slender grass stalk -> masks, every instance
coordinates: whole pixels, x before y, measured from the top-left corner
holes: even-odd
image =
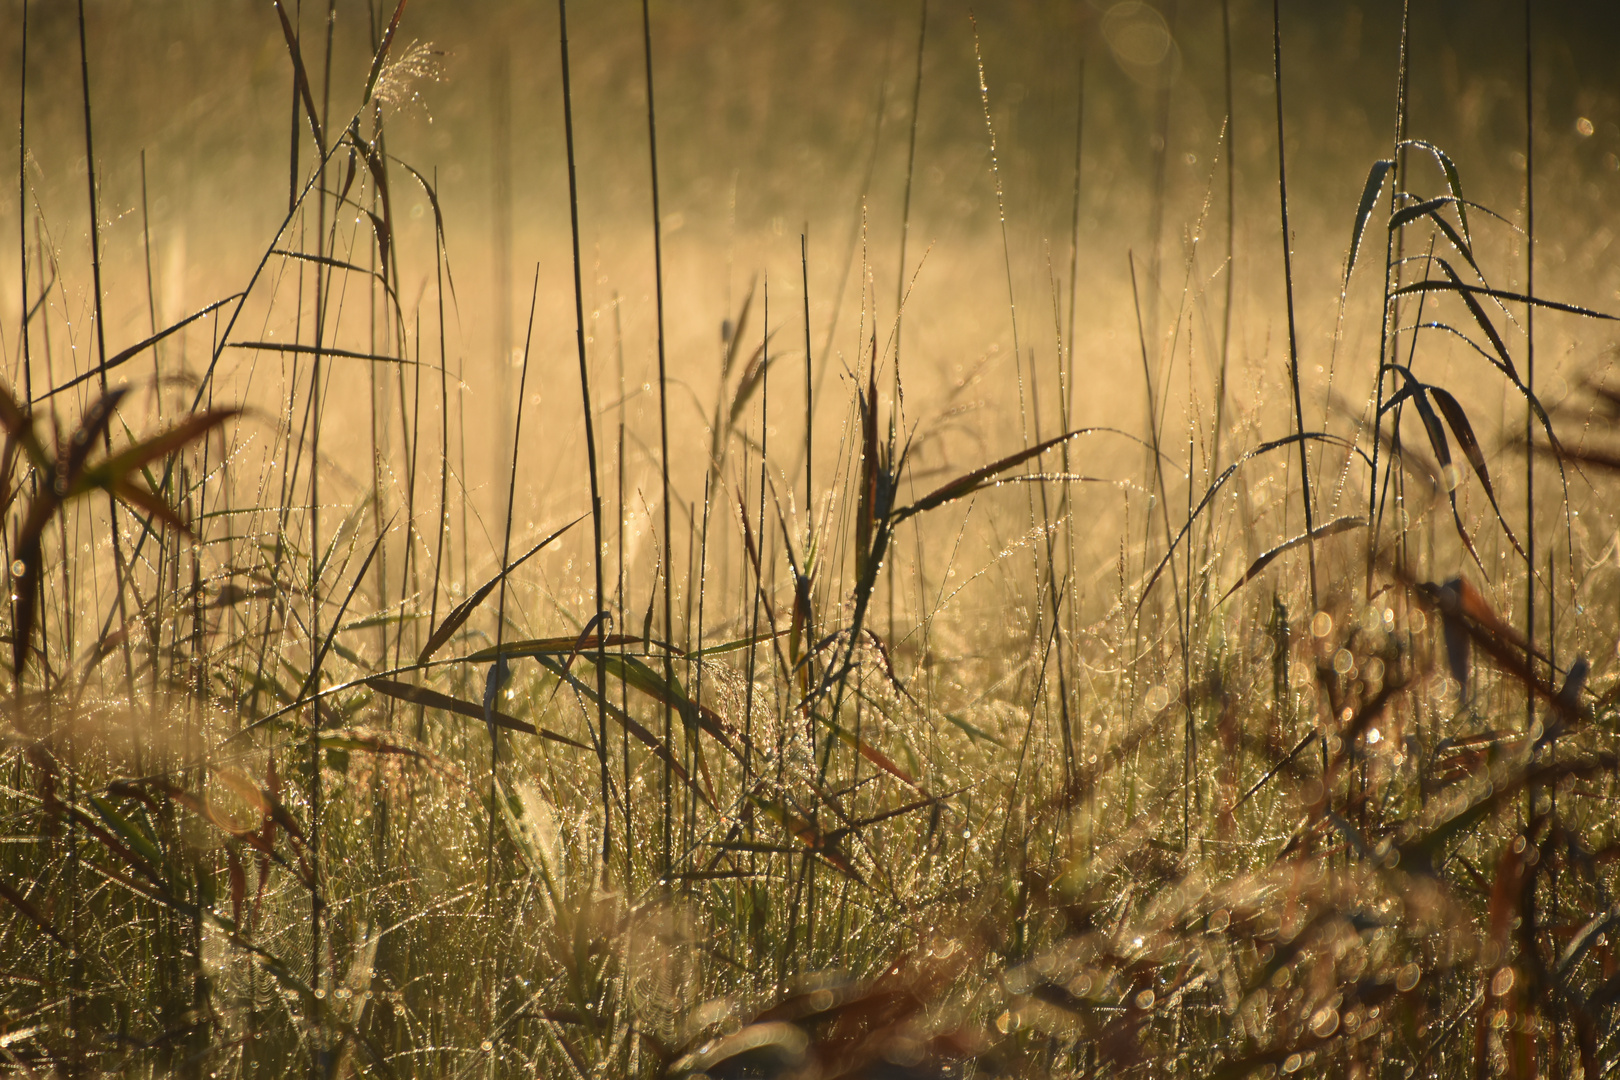
[[[660,430],[660,468],[663,532],[662,564],[665,577],[663,591],[663,626],[666,643],[673,642],[671,498],[667,379],[665,340],[662,229],[650,18],[648,0],[642,0],[642,12],[653,225],[656,323]],[[670,801],[672,774],[666,759],[662,778],[663,826],[662,870],[666,879],[671,867],[672,822]],[[668,747],[672,734],[672,706],[667,700],[663,705],[663,740]],[[664,650],[664,675],[667,684],[674,680],[673,658],[667,646]]]
[[[760,610],[766,587],[763,577],[763,552],[765,548],[765,495],[768,478],[767,472],[769,423],[768,419],[769,351],[761,351],[762,400],[758,505],[758,522],[753,543],[752,559],[745,558],[743,570],[745,585],[749,562],[753,562],[755,579],[750,602],[751,610],[748,633],[749,639],[746,662],[744,713],[744,743],[751,746],[753,740],[753,717]],[[762,284],[762,350],[768,350],[769,338],[768,273]],[[743,781],[748,784],[751,764],[745,751]],[[745,458],[743,484],[746,498],[747,480],[747,467]],[[739,509],[745,519],[748,512],[745,502]]]
[[[1226,214],[1223,312],[1220,348],[1220,363],[1216,395],[1210,464],[1211,472],[1219,472],[1221,441],[1224,433],[1232,322],[1235,270],[1234,253],[1235,219],[1235,153],[1233,73],[1230,9],[1230,0],[1221,0],[1225,122]]]
[[[78,31],[81,63],[80,68],[83,94],[84,132],[87,167],[87,190],[89,203],[90,225],[89,233],[92,253],[93,315],[95,325],[100,389],[104,395],[108,389],[105,367],[107,357],[106,353],[103,305],[102,261],[100,246],[100,225],[96,179],[96,159],[94,151],[89,71],[83,0],[78,0]]]
[[[1532,0],[1524,0],[1525,73],[1524,94],[1525,120],[1525,212],[1526,296],[1535,297],[1535,241],[1534,186],[1535,166],[1533,66],[1534,26]],[[1527,449],[1525,457],[1526,551],[1526,664],[1532,672],[1536,670],[1536,563],[1535,454]],[[1525,304],[1525,381],[1527,401],[1525,415],[1525,446],[1531,448],[1535,421],[1534,407],[1535,381],[1535,304]],[[1526,731],[1532,730],[1535,720],[1535,695],[1526,693]],[[1554,580],[1549,576],[1549,589]]]
[[[1297,339],[1295,321],[1292,258],[1292,238],[1289,226],[1286,169],[1286,150],[1283,114],[1280,20],[1280,0],[1273,0],[1273,41],[1274,81],[1277,123],[1279,178],[1279,196],[1288,328],[1289,374],[1294,406],[1294,414],[1300,459],[1301,494],[1307,540],[1310,592],[1314,611],[1320,608],[1317,580],[1312,498],[1310,484],[1309,463],[1300,388]]]
[[[429,605],[429,625],[438,626],[438,615],[445,551],[449,538],[448,482],[450,471],[448,373],[446,346],[444,292],[444,238],[436,220],[434,231],[435,293],[437,316],[440,433],[440,471],[435,536],[432,587]],[[415,724],[417,741],[421,742],[425,735],[425,705],[418,705]],[[438,189],[438,178],[436,168],[433,175],[433,189],[436,202]]]
[[[78,0],[78,29],[86,159],[86,169],[90,224],[92,282],[94,293],[92,305],[96,336],[99,387],[103,396],[109,391],[106,370],[107,357],[105,336],[99,208],[98,203],[96,157],[94,149],[90,79],[83,0]],[[121,628],[127,630],[128,620],[125,595],[126,573],[119,523],[118,501],[109,490],[107,497],[115,589],[115,605]],[[130,636],[127,632],[120,635],[120,650],[124,661],[126,693],[133,704],[134,697],[134,666]],[[102,427],[103,449],[111,451],[111,424]]]
[[[1188,629],[1183,610],[1183,596],[1173,553],[1174,539],[1168,516],[1168,490],[1164,475],[1160,430],[1159,413],[1148,353],[1148,339],[1144,325],[1133,254],[1128,252],[1128,258],[1139,341],[1139,347],[1148,405],[1149,448],[1158,495],[1157,500],[1167,548],[1166,558],[1172,579],[1172,594],[1176,609],[1176,626],[1185,668]],[[1191,778],[1194,757],[1193,730],[1189,713],[1184,739],[1182,788],[1183,800],[1182,842],[1185,849],[1190,833],[1190,800]],[[1151,535],[1152,517],[1151,507],[1146,515],[1146,533]],[[1140,619],[1135,633],[1140,634]]]
[[[818,406],[833,345],[849,280],[865,234],[865,219],[867,199],[871,189],[880,146],[888,92],[888,69],[886,57],[884,78],[880,85],[873,117],[872,140],[856,202],[855,213],[841,266],[839,283],[835,293],[812,390],[810,412],[814,412]],[[792,471],[796,473],[801,463],[796,463]]]
[[[503,653],[508,579],[507,569],[511,561],[511,539],[522,422],[535,308],[537,304],[540,266],[536,263],[519,378],[519,393],[515,408],[512,449],[508,472],[508,487],[497,605],[495,659],[488,674],[484,696],[488,733],[490,740],[488,803],[485,860],[485,916],[494,927],[496,800],[501,797],[498,788],[499,728],[490,717],[499,709],[500,693],[509,677],[507,660]],[[498,993],[498,981],[490,970],[492,958],[490,948],[496,932],[492,929],[485,940],[484,975],[487,1008],[486,1029],[493,1031],[495,1025],[494,1006]]]
[[[307,418],[310,427],[309,530],[310,539],[308,593],[310,600],[310,693],[318,697],[321,691],[320,546],[320,447],[322,426],[323,350],[327,307],[325,263],[315,262],[314,339]],[[321,890],[322,797],[321,708],[317,700],[311,704],[308,749],[310,774],[310,987],[313,994],[321,993],[322,918],[324,906]],[[336,0],[328,0],[320,133],[329,131],[330,69],[336,18]],[[310,1049],[311,1078],[323,1076],[328,1061],[318,1005],[308,1018]],[[326,184],[327,146],[318,142],[317,243],[319,252],[326,250]],[[337,209],[334,205],[334,244]]]
[[[1066,792],[1072,790],[1079,762],[1073,734],[1062,618],[1063,586],[1056,568],[1055,527],[1046,482],[1040,481],[1033,485],[1038,488],[1045,561],[1045,573],[1052,626],[1051,647],[1055,652],[1059,697],[1064,786]],[[1040,420],[1039,380],[1035,377],[1036,366],[1033,348],[1030,357],[1031,409],[1036,443],[1044,441]],[[1046,661],[1044,655],[1041,666],[1043,677],[1037,679],[1032,707],[1044,699],[1043,686]],[[1064,344],[1060,339],[1057,344],[1060,394],[1064,387],[1062,359]],[[1036,586],[1039,587],[1039,565],[1037,565]],[[1061,430],[1069,430],[1065,422]],[[1057,295],[1054,281],[1054,301]],[[1041,625],[1037,616],[1036,627]]]
[[[624,532],[628,518],[625,487],[626,445],[625,409],[627,401],[627,386],[622,319],[622,302],[616,292],[612,302],[614,317],[615,347],[619,393],[615,477],[617,489],[616,507],[618,524],[615,531],[617,580],[616,589],[618,617],[621,625],[626,622],[626,578]],[[626,810],[624,823],[625,887],[631,889],[634,866],[633,813],[631,808],[632,772],[629,729],[621,726],[622,782]],[[628,684],[621,680],[621,711],[628,712]],[[621,660],[627,649],[622,644],[619,648]]]
[[[990,110],[988,88],[976,21],[970,11],[974,35],[974,45],[981,104],[989,141],[991,171],[994,181],[1004,260],[1005,281],[1008,298],[1015,371],[1017,378],[1023,449],[1030,447],[1030,410],[1026,403],[1012,267],[1012,258],[1004,192],[998,161],[996,136]],[[1031,651],[1037,649],[1042,638],[1041,604],[1039,599],[1040,551],[1032,545],[1031,552],[1033,577],[1036,590],[1036,596],[1031,624]],[[1035,492],[1026,490],[1028,515],[1032,532],[1037,526],[1035,518]],[[1041,697],[1044,688],[1038,685],[1033,689],[1037,700]],[[1034,361],[1030,356],[1031,384],[1034,380]],[[1068,732],[1065,724],[1065,746],[1068,750]],[[891,421],[891,444],[893,439]]]
[[[386,376],[374,362],[367,367],[370,414],[371,472],[370,500],[374,542],[379,544],[375,584],[379,608],[387,609],[389,589],[386,562],[386,550],[381,547],[383,524],[384,455],[389,448],[386,428],[388,417]],[[378,245],[371,244],[368,254],[371,273],[367,277],[368,318],[367,322],[368,352],[376,356],[379,351],[377,324]],[[385,621],[377,626],[379,655],[386,658],[388,654],[388,627]],[[378,204],[378,191],[373,184],[368,191],[369,212],[375,217]],[[385,725],[391,726],[395,703],[390,698],[385,706]],[[387,268],[384,264],[381,268],[385,275]],[[410,519],[407,513],[407,529]]]
[[[909,236],[917,139],[929,0],[923,0],[920,11],[917,47],[917,60],[912,99],[905,180],[902,208],[896,290],[894,345],[895,360],[893,378],[896,405],[900,401],[901,372],[901,340],[907,272],[906,256],[907,242]]]
[[[1369,532],[1366,573],[1366,593],[1370,599],[1373,589],[1373,575],[1382,516],[1378,468],[1381,445],[1381,425],[1385,394],[1385,368],[1395,353],[1392,327],[1397,301],[1392,295],[1392,277],[1398,273],[1399,261],[1394,258],[1395,246],[1404,236],[1404,230],[1387,230],[1385,246],[1379,360],[1375,381],[1371,455],[1371,476],[1368,496]],[[1392,160],[1395,164],[1390,203],[1392,216],[1405,183],[1405,151],[1409,62],[1410,0],[1403,0]],[[1386,465],[1386,473],[1394,469],[1394,462]],[[1394,438],[1398,437],[1398,420]]]
[[[1078,276],[1080,241],[1080,220],[1087,69],[1087,43],[1083,36],[1077,44],[1075,138],[1070,232],[1069,295],[1066,335],[1059,347],[1059,387],[1060,431],[1072,431],[1072,388],[1076,370],[1077,348],[1075,323],[1079,297]],[[1064,476],[1058,518],[1064,522],[1068,575],[1073,576],[1077,564],[1075,530],[1073,526],[1073,482],[1066,478],[1073,474],[1070,443],[1066,440],[1061,446],[1061,463]],[[1079,607],[1071,598],[1070,608],[1069,642],[1072,648],[1077,639]],[[1083,724],[1076,752],[1083,755],[1087,743]],[[1086,22],[1082,17],[1080,24],[1082,35]]]
[[[812,359],[808,273],[807,236],[801,232],[801,279],[803,296],[805,343],[804,387],[805,423],[803,450],[805,478],[805,506],[807,564],[805,570],[807,577],[811,572],[808,553],[814,540],[815,519],[813,484],[814,394],[812,382]]]
[[[503,442],[513,423],[511,403],[509,398],[513,336],[513,260],[512,237],[513,232],[512,123],[510,53],[504,38],[492,55],[490,67],[491,177],[491,246],[495,335],[498,385],[504,395],[499,420],[492,430],[491,459],[495,476],[507,464],[509,448]]]
[[[1168,182],[1170,130],[1175,52],[1175,35],[1178,12],[1178,0],[1166,0],[1163,16],[1171,45],[1160,63],[1155,108],[1155,126],[1151,145],[1153,184],[1149,205],[1149,259],[1147,289],[1149,296],[1146,312],[1146,337],[1159,349],[1159,310],[1162,291],[1163,231]]]
[[[979,94],[989,140],[991,170],[996,192],[998,217],[1004,257],[1005,282],[1008,295],[1015,368],[1020,363],[1021,357],[1013,281],[1012,262],[1005,199],[998,163],[996,138],[990,112],[988,87],[980,45],[977,24],[970,11],[970,20],[973,24],[975,57],[977,68]],[[1023,388],[1020,380],[1020,408],[1024,423],[1023,439],[1027,449],[1029,439],[1027,416],[1024,412]]]
[[[602,564],[602,511],[585,334],[579,227],[578,199],[566,6],[566,0],[558,0],[562,79],[569,192],[576,321],[576,335],[590,493],[593,534],[594,605],[596,614],[606,613]],[[611,806],[609,788],[605,640],[607,635],[605,626],[597,635],[595,671],[596,675],[600,784],[603,816],[602,871],[606,876],[611,860]]]
[[[27,96],[28,60],[28,0],[22,0],[20,17],[18,127],[18,214],[20,326],[19,333],[26,406],[31,413],[33,399],[33,368],[29,328],[29,257],[27,241]],[[15,716],[22,717],[22,673],[20,669],[14,672],[13,685]],[[44,577],[39,575],[41,626],[45,626]],[[7,600],[12,606],[12,625],[15,626],[15,600]],[[37,480],[30,487],[37,492]]]
[[[139,154],[140,170],[142,228],[142,245],[150,335],[156,336],[158,332],[154,283],[151,256],[151,235],[146,160],[146,152],[143,147]],[[160,420],[163,414],[162,373],[161,356],[163,345],[159,343],[153,345],[153,376],[157,414]]]
[[[921,93],[929,0],[923,0],[919,18],[916,69],[913,90],[902,213],[896,288],[896,299],[894,333],[894,364],[892,390],[893,405],[890,420],[891,428],[904,427],[901,368],[903,319],[907,285],[906,247],[909,235]],[[892,643],[897,640],[895,604],[899,575],[890,573],[886,580],[888,608],[888,640]]]

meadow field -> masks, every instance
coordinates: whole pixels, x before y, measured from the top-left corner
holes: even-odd
[[[1013,0],[501,2],[497,0],[0,0],[0,127],[16,124],[0,206],[0,509],[10,589],[0,619],[0,1068],[21,1076],[758,1078],[1612,1076],[1620,1059],[1620,209],[1620,8],[1529,0]]]

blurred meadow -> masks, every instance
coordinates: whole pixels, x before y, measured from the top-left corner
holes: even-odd
[[[1620,7],[1527,0],[916,2],[589,2],[0,0],[0,117],[18,127],[0,200],[0,506],[8,571],[0,758],[0,1062],[20,1075],[794,1077],[1608,1075],[1619,1061],[1619,641]]]

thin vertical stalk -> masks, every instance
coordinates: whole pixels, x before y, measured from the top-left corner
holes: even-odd
[[[78,30],[81,64],[81,74],[92,260],[93,312],[96,336],[99,385],[104,397],[108,391],[102,279],[102,256],[99,237],[99,214],[87,46],[83,0],[78,1]],[[125,569],[119,530],[117,501],[109,489],[107,494],[111,548],[113,556],[117,611],[121,628],[127,629],[127,615],[125,595]],[[132,703],[134,698],[132,649],[128,633],[120,634],[120,647],[124,662],[126,690]],[[103,426],[104,449],[111,451],[111,425]]]
[[[32,360],[29,339],[29,320],[28,275],[29,259],[26,230],[27,183],[26,178],[27,155],[26,114],[27,90],[28,2],[23,0],[21,16],[18,128],[18,205],[20,285],[20,339],[26,404],[31,411],[33,398]],[[16,717],[20,720],[22,695],[21,665],[17,666],[14,681],[15,702],[17,707]],[[40,623],[42,628],[46,621],[43,600],[43,573],[40,577]],[[13,611],[13,627],[17,623]]]
[[[912,198],[924,54],[928,16],[928,0],[923,0],[920,13],[916,68],[913,91],[907,162],[902,211],[896,291],[894,388],[896,405],[899,401],[901,381],[900,369],[901,351],[901,336],[906,285],[906,254]]]
[[[990,110],[988,88],[976,20],[969,14],[973,22],[975,57],[979,79],[979,93],[989,141],[991,169],[997,198],[997,207],[1004,257],[1005,282],[1008,295],[1015,373],[1018,385],[1022,443],[1026,450],[1030,445],[1031,419],[1025,393],[1017,318],[1011,254],[1004,193],[999,167],[996,137]],[[1031,547],[1032,571],[1036,592],[1031,629],[1031,642],[1038,643],[1041,639],[1041,606],[1039,598],[1040,560],[1039,550]],[[1031,532],[1036,528],[1034,491],[1025,491]],[[1031,382],[1034,378],[1033,356],[1031,357]],[[1038,697],[1042,687],[1037,686],[1035,691]],[[893,425],[891,419],[891,444],[893,440]]]
[[[1148,419],[1150,445],[1162,522],[1167,548],[1167,564],[1171,572],[1173,598],[1176,609],[1176,624],[1183,663],[1183,689],[1185,693],[1186,685],[1189,625],[1184,610],[1181,584],[1173,556],[1173,535],[1168,516],[1168,490],[1163,472],[1163,459],[1159,429],[1159,414],[1148,355],[1147,336],[1144,327],[1133,254],[1128,253],[1128,258],[1138,332],[1140,353],[1148,402]],[[1185,851],[1190,836],[1191,782],[1195,751],[1193,739],[1195,733],[1189,712],[1184,733],[1182,793],[1183,811],[1182,846]],[[1147,515],[1147,533],[1151,533],[1152,517],[1150,509]]]
[[[506,603],[508,588],[513,511],[526,381],[540,268],[537,262],[521,364],[508,473],[508,492],[500,569],[500,581],[497,605],[496,654],[486,685],[484,700],[489,710],[499,709],[499,693],[508,676],[508,665],[503,653]],[[490,741],[489,802],[487,820],[486,853],[485,913],[493,927],[495,881],[494,853],[499,742],[499,729],[492,721],[487,725]],[[484,979],[491,1004],[496,994],[495,980],[488,970],[490,958],[486,944]],[[491,1030],[495,1027],[491,1009],[489,1024]]]
[[[815,521],[813,494],[813,410],[812,361],[808,275],[807,238],[805,234],[801,232],[801,275],[804,311],[805,345],[804,385],[805,389],[805,422],[804,445],[805,475],[805,513],[808,526],[807,534],[811,539],[807,541],[805,574],[809,575],[808,550],[813,540]]]
[[[1174,38],[1178,13],[1176,0],[1168,0],[1164,18],[1172,43],[1161,62],[1153,144],[1153,185],[1150,204],[1148,285],[1149,297],[1146,323],[1147,337],[1158,350],[1158,318],[1161,289],[1163,224],[1167,197],[1173,65],[1175,61]]]
[[[1220,362],[1210,465],[1211,473],[1220,470],[1220,449],[1224,425],[1228,377],[1234,286],[1235,174],[1234,107],[1232,51],[1229,0],[1221,0],[1225,117],[1226,196],[1225,279]]]
[[[1069,267],[1070,292],[1066,336],[1070,367],[1072,371],[1075,347],[1075,323],[1078,298],[1078,261],[1081,199],[1082,193],[1081,171],[1085,105],[1086,65],[1084,43],[1081,43],[1077,68],[1077,105],[1075,131],[1071,215],[1071,245]],[[1063,450],[1066,456],[1068,442]],[[1065,421],[1064,431],[1069,430]],[[1065,395],[1064,406],[1068,403]],[[1065,462],[1065,472],[1069,471]]]
[[[438,365],[440,392],[440,473],[433,571],[433,587],[430,601],[429,626],[438,626],[438,612],[445,548],[449,533],[448,495],[449,459],[449,420],[444,299],[444,265],[443,236],[436,219],[434,230],[435,284],[437,311]],[[425,733],[425,706],[419,704],[416,719],[416,738],[421,741]],[[434,195],[439,191],[436,168],[433,179]]]
[[[1297,434],[1304,436],[1304,425],[1299,376],[1298,357],[1286,175],[1286,157],[1282,86],[1280,25],[1280,0],[1273,0],[1273,33],[1274,81],[1277,121],[1280,211],[1288,328],[1289,372]],[[1299,441],[1302,494],[1310,580],[1311,599],[1314,611],[1319,609],[1315,544],[1311,534],[1313,530],[1313,509],[1308,461],[1307,441],[1302,436]]]
[[[998,217],[1003,247],[1005,278],[1009,300],[1014,364],[1017,369],[1021,359],[1016,312],[1010,247],[1003,187],[999,171],[996,139],[990,111],[988,92],[976,21],[974,21],[974,44],[981,102],[989,139],[990,163],[996,192]],[[1027,413],[1023,417],[1023,443],[1028,446],[1029,435]],[[1020,409],[1024,413],[1023,390],[1020,382]]]
[[[902,413],[903,395],[901,375],[901,346],[904,304],[906,296],[906,251],[909,229],[914,176],[928,10],[928,0],[923,0],[920,13],[916,63],[909,135],[896,286],[893,383],[890,422],[891,434],[904,423]],[[896,641],[896,590],[900,576],[892,573],[886,579],[888,614],[888,641]]]
[[[26,120],[28,60],[28,1],[23,0],[21,8],[21,29],[19,47],[18,166],[18,203],[21,325],[20,332],[24,382],[25,400],[30,410],[34,399],[31,355],[28,328],[29,319],[28,274],[29,260],[26,231],[27,181],[27,129]]]
[[[155,303],[155,293],[151,257],[151,241],[145,148],[139,154],[140,168],[143,251],[150,333],[155,337],[158,331]],[[161,343],[152,346],[154,383],[156,388],[156,405],[158,416],[162,418],[162,390]]]
[[[504,400],[499,404],[499,422],[493,428],[492,464],[496,472],[506,464],[508,451],[504,439],[513,422],[509,399],[513,328],[512,295],[512,245],[513,215],[511,141],[511,84],[509,51],[503,42],[497,46],[490,68],[491,164],[491,236],[492,280],[494,299],[496,382]]]
[[[1078,43],[1076,115],[1071,213],[1068,316],[1065,339],[1059,346],[1059,387],[1060,433],[1072,430],[1072,388],[1076,356],[1075,325],[1078,296],[1078,267],[1086,78],[1086,48],[1083,40]],[[1064,479],[1058,516],[1065,524],[1067,573],[1072,576],[1076,562],[1075,531],[1072,524],[1072,481]],[[1072,475],[1071,444],[1066,439],[1061,448],[1062,471],[1066,478]],[[1069,607],[1071,640],[1075,640],[1076,606],[1072,600]],[[1075,752],[1084,755],[1085,732],[1082,724],[1081,741]]]
[[[288,207],[287,212],[290,217],[296,209],[299,189],[299,147],[301,139],[300,124],[301,99],[298,72],[294,68],[290,82],[290,131]],[[298,0],[293,21],[294,31],[294,43],[301,49],[301,20],[302,0]]]
[[[865,212],[879,151],[888,90],[888,58],[886,54],[885,76],[880,86],[875,109],[871,144],[857,201],[857,213],[851,227],[838,286],[835,291],[831,314],[823,342],[821,360],[814,378],[811,408],[813,412],[825,382],[825,375],[841,313],[843,300],[854,264],[856,252],[865,235]],[[862,311],[864,315],[865,287],[863,283],[862,290]],[[796,473],[801,463],[796,461],[791,471]]]
[[[1525,32],[1525,157],[1526,163],[1525,202],[1526,296],[1535,297],[1534,273],[1535,269],[1533,62],[1533,0],[1524,0]],[[1526,542],[1526,662],[1529,670],[1535,671],[1536,614],[1536,542],[1534,453],[1525,454]],[[1532,446],[1534,415],[1532,404],[1535,400],[1535,304],[1528,302],[1525,306],[1526,347],[1525,380],[1527,402],[1525,416],[1525,446]],[[1535,699],[1533,694],[1526,693],[1526,730],[1531,730],[1535,719]]]
[[[320,728],[321,654],[319,584],[319,490],[324,321],[326,307],[324,263],[315,262],[315,337],[309,397],[310,450],[309,571],[311,673],[309,679],[311,701],[308,751],[311,771],[309,832],[311,915],[310,986],[312,993],[320,993],[323,902],[320,895],[322,778],[319,736]],[[320,132],[328,131],[331,56],[335,26],[335,0],[328,0],[322,107]],[[323,255],[326,244],[326,146],[317,144],[320,163],[317,192],[317,248]],[[321,1036],[318,1007],[310,1017],[310,1069],[312,1077],[320,1077],[326,1072],[326,1057]]]
[[[761,600],[764,592],[763,569],[765,486],[767,481],[766,456],[768,448],[768,402],[767,396],[762,404],[761,447],[759,481],[759,523],[755,537],[749,538],[747,516],[748,447],[745,439],[745,454],[741,482],[743,491],[739,509],[744,529],[745,547],[751,547],[743,561],[743,582],[746,590],[748,567],[752,563],[755,579],[751,600],[751,615],[748,632],[749,642],[745,664],[744,724],[743,743],[745,747],[752,745],[758,631]],[[763,281],[761,375],[764,391],[768,394],[769,334],[768,273]],[[743,764],[745,786],[750,780],[750,759],[745,753]]]
[[[96,160],[93,147],[92,116],[83,0],[78,0],[78,25],[81,65],[81,79],[83,94],[84,125],[90,221],[90,236],[92,256],[93,309],[98,353],[99,382],[102,393],[106,393],[108,388],[105,370],[106,352],[104,327],[98,199],[96,187]]]
[[[1398,233],[1404,234],[1404,230],[1387,230],[1384,263],[1383,294],[1380,333],[1379,367],[1376,374],[1371,448],[1371,473],[1368,496],[1369,536],[1366,571],[1366,594],[1370,598],[1373,591],[1373,574],[1382,514],[1379,502],[1379,471],[1381,423],[1384,399],[1384,378],[1389,358],[1394,355],[1395,344],[1391,336],[1392,314],[1395,304],[1390,284],[1398,262],[1393,257]],[[1392,215],[1404,183],[1404,151],[1407,84],[1409,69],[1410,0],[1403,2],[1398,75],[1395,126],[1391,160],[1395,163],[1390,205]]]
[[[1037,483],[1041,512],[1047,589],[1052,621],[1051,647],[1055,652],[1060,708],[1061,738],[1064,754],[1064,792],[1073,790],[1078,763],[1073,737],[1061,615],[1063,591],[1056,569],[1056,546],[1053,534],[1054,528],[1047,483],[1043,480]],[[1040,420],[1040,401],[1034,351],[1032,347],[1030,358],[1031,411],[1033,418],[1034,437],[1037,443],[1044,441]],[[1040,669],[1042,675],[1037,681],[1032,709],[1044,696],[1044,657]],[[1057,348],[1060,393],[1064,387],[1063,372],[1063,343],[1060,339]],[[1067,418],[1060,406],[1061,425]],[[1040,621],[1037,616],[1035,628],[1040,629]],[[1061,431],[1068,431],[1067,426],[1060,426]]]
[[[571,225],[577,349],[582,400],[593,531],[594,604],[597,615],[605,611],[602,563],[602,511],[584,324],[577,183],[566,9],[566,0],[558,0],[562,81]],[[605,644],[606,633],[604,628],[597,634],[596,678],[598,729],[597,749],[599,758],[603,824],[602,854],[604,876],[607,872],[611,854],[611,815],[607,747]]]
[[[624,527],[627,520],[625,483],[626,439],[625,411],[627,385],[620,297],[615,293],[613,300],[615,347],[619,392],[615,477],[617,490],[616,565],[617,578],[616,591],[619,620],[623,624],[626,609]],[[633,854],[632,817],[630,798],[632,776],[629,729],[621,725],[622,787],[625,806],[624,835],[625,865],[625,885],[627,890],[632,887]],[[621,680],[621,694],[628,696],[628,686]],[[621,658],[626,646],[620,645]],[[627,700],[622,707],[627,710]]]
[[[662,269],[662,236],[651,32],[648,0],[642,0],[642,10],[653,225],[660,433],[660,458],[663,529],[662,565],[664,569],[663,620],[666,643],[673,641],[673,608],[670,584],[672,540],[671,527],[666,350],[664,320],[664,293]],[[669,873],[672,823],[670,801],[672,774],[666,758],[662,781],[663,805],[663,837],[662,868],[666,879]],[[672,732],[672,707],[667,700],[663,706],[663,734],[665,746],[669,746]],[[667,646],[663,651],[665,681],[672,684],[674,677],[673,658]]]

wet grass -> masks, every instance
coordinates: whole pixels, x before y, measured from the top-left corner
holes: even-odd
[[[894,250],[871,229],[872,145],[846,262],[822,270],[805,234],[730,304],[711,358],[677,357],[666,333],[659,12],[639,11],[646,144],[615,167],[645,175],[649,295],[602,304],[581,211],[591,157],[575,155],[578,51],[560,0],[556,37],[569,207],[569,304],[547,297],[536,265],[513,385],[500,341],[489,364],[458,356],[453,326],[475,306],[450,259],[461,234],[432,170],[391,154],[385,136],[435,62],[402,4],[368,9],[366,62],[343,72],[334,5],[275,3],[288,116],[288,207],[252,265],[184,316],[159,318],[142,157],[140,281],[104,280],[91,19],[77,13],[82,131],[36,131],[24,21],[19,139],[83,138],[93,351],[24,157],[19,164],[19,303],[8,326],[0,415],[10,699],[0,760],[0,1058],[19,1074],[819,1077],[1606,1074],[1620,1056],[1616,834],[1614,481],[1620,396],[1597,348],[1614,322],[1603,294],[1543,296],[1534,287],[1538,54],[1527,4],[1520,204],[1477,202],[1475,177],[1410,121],[1410,13],[1401,16],[1388,156],[1353,163],[1361,198],[1330,209],[1344,248],[1298,251],[1289,211],[1303,196],[1285,99],[1312,69],[1293,61],[1282,11],[1220,7],[1224,111],[1181,244],[1104,251],[1083,227],[1084,162],[1116,129],[1086,117],[1088,69],[1191,63],[1177,14],[1124,3],[1081,23],[1072,58],[1067,243],[1032,272],[1010,226],[1021,206],[1003,171],[1011,114],[997,111],[997,38],[929,2],[896,23],[892,89],[905,156]],[[997,218],[968,255],[916,254],[929,49],[972,45],[970,112]],[[998,305],[1012,344],[949,380],[914,300],[944,257]],[[1085,332],[1084,263],[1108,258],[1132,296],[1126,349]],[[1170,222],[1172,81],[1154,82],[1151,221]],[[1275,186],[1239,192],[1233,131],[1275,117]],[[1267,112],[1234,119],[1233,54],[1269,44]],[[1275,281],[1234,302],[1238,263],[1270,267],[1240,239],[1240,202],[1257,235],[1283,239]],[[1322,342],[1296,326],[1296,277],[1334,266]],[[814,284],[855,278],[854,328],[832,319],[817,348]],[[102,302],[124,289],[147,327],[115,352]],[[494,496],[479,490],[467,445],[504,447]],[[566,357],[536,344],[545,311],[568,314]],[[625,360],[624,308],[649,328],[645,366]],[[404,237],[405,200],[426,207],[431,246]],[[1274,328],[1283,345],[1260,349],[1238,321]],[[1562,238],[1610,227],[1577,219]]]

